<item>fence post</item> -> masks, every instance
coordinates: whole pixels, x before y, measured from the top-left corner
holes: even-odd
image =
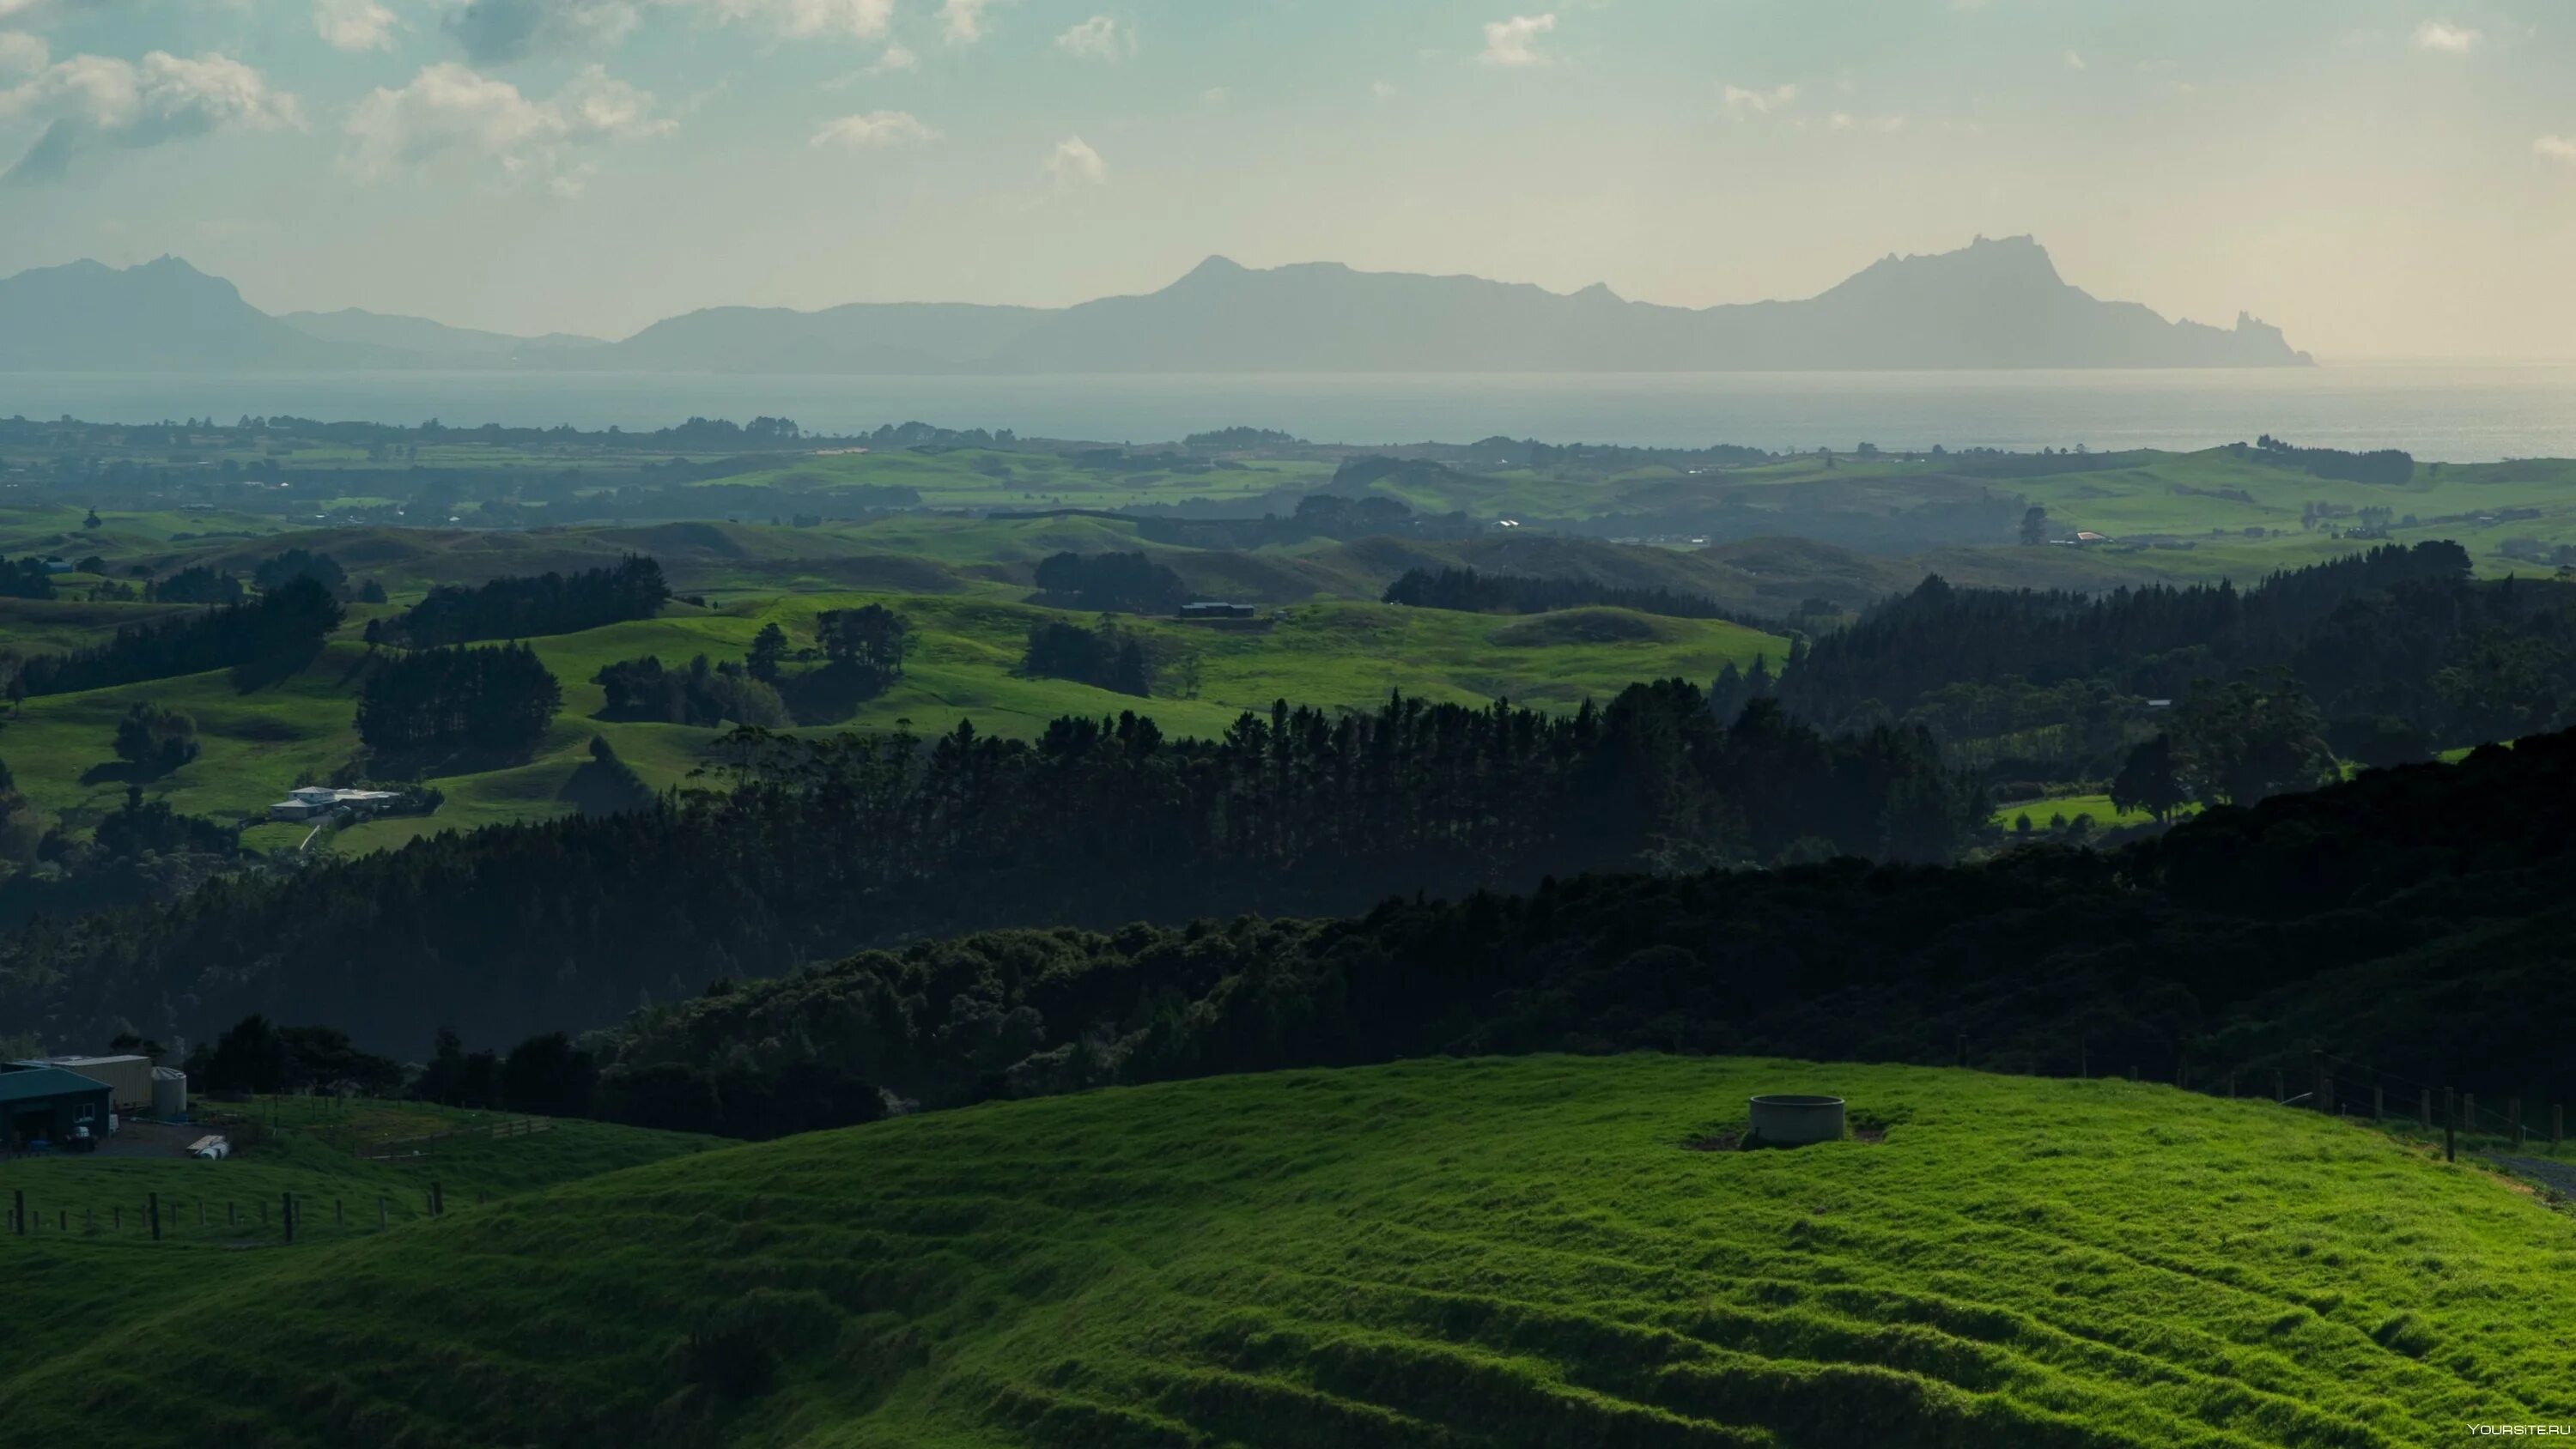
[[[157,1192],[148,1194],[148,1209],[152,1241],[160,1241],[162,1234],[162,1225]]]
[[[2322,1049],[2312,1049],[2312,1062],[2315,1082],[2313,1101],[2316,1110],[2330,1115],[2334,1112],[2331,1083]]]
[[[2278,1104],[2285,1104],[2287,1100],[2284,1072],[2277,1067],[2274,1072],[2275,1081],[2273,1099]]]
[[[281,1219],[284,1242],[291,1245],[295,1236],[295,1204],[291,1192],[281,1193]]]
[[[2457,1102],[2454,1089],[2446,1087],[2444,1091],[2445,1107],[2445,1162],[2456,1161],[2456,1133],[2458,1117]]]
[[[2430,1088],[2425,1088],[2420,1091],[2419,1110],[2421,1125],[2428,1132],[2433,1125],[2432,1094]]]
[[[226,1217],[227,1227],[238,1226],[237,1204],[228,1199]]]
[[[2372,1090],[2372,1118],[2375,1125],[2385,1117],[2384,1104],[2384,1088],[2378,1084],[2374,1084]]]
[[[2522,1147],[2524,1139],[2522,1129],[2520,1106],[2520,1099],[2516,1096],[2508,1098],[2508,1132],[2516,1148]]]
[[[2476,1100],[2474,1092],[2462,1093],[2462,1113],[2467,1129],[2474,1134],[2478,1126]]]
[[[11,1216],[11,1224],[14,1234],[23,1236],[26,1232],[25,1215],[25,1195],[23,1189],[14,1189],[13,1194],[13,1206]]]
[[[387,1227],[387,1207],[386,1200],[380,1195],[377,1200],[380,1232]]]

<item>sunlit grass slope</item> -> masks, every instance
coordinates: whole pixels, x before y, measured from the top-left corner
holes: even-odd
[[[2576,1223],[2481,1173],[2309,1113],[2125,1083],[2014,1079],[1942,1071],[1637,1057],[1446,1062],[1223,1079],[937,1114],[644,1166],[345,1244],[271,1250],[108,1338],[71,1333],[0,1365],[0,1439],[134,1444],[1515,1445],[2374,1446],[2446,1442],[2466,1423],[2576,1417],[2576,1349],[2560,1326],[2576,1279]],[[1841,1091],[1886,1137],[1782,1152],[1701,1152],[1683,1145],[1741,1119],[1745,1095],[1763,1089]],[[69,1247],[112,1277],[144,1250]],[[226,1387],[175,1406],[162,1389],[176,1378]]]

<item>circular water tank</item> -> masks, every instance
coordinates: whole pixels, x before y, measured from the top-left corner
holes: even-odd
[[[151,1095],[152,1116],[165,1121],[185,1120],[187,1112],[187,1079],[184,1072],[174,1068],[154,1068]]]
[[[1765,1145],[1801,1145],[1814,1142],[1838,1140],[1845,1134],[1845,1099],[1833,1096],[1792,1094],[1757,1095],[1750,1099],[1749,1136]]]

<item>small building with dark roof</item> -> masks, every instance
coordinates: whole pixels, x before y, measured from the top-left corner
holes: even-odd
[[[57,1147],[68,1139],[74,1127],[86,1124],[96,1139],[108,1136],[112,1090],[107,1084],[59,1067],[45,1066],[0,1070],[0,1150],[20,1152],[39,1139]]]

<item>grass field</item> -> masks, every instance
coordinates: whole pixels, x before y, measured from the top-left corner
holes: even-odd
[[[1663,619],[1614,610],[1581,610],[1521,620],[1342,601],[1297,606],[1269,632],[1225,632],[1153,618],[1128,621],[1174,661],[1152,700],[1016,672],[1030,627],[1049,617],[1088,624],[1093,618],[1011,602],[996,594],[901,596],[791,592],[705,608],[673,603],[662,617],[529,641],[562,685],[565,706],[529,762],[512,768],[437,779],[448,800],[436,815],[366,822],[331,837],[339,850],[382,849],[430,832],[571,813],[567,787],[598,733],[655,789],[681,784],[703,763],[718,731],[667,724],[596,719],[606,700],[594,677],[608,663],[652,654],[679,668],[697,654],[738,660],[762,625],[774,621],[802,643],[820,610],[884,601],[912,621],[918,640],[904,677],[839,727],[943,732],[970,718],[983,734],[1030,738],[1059,716],[1148,713],[1170,734],[1220,735],[1244,709],[1267,710],[1274,700],[1366,710],[1395,690],[1440,702],[1481,703],[1500,697],[1559,711],[1611,696],[1631,681],[1679,675],[1704,684],[1726,664],[1785,654],[1785,640],[1718,621]],[[366,651],[351,626],[305,668],[280,682],[244,691],[226,671],[28,700],[0,728],[0,748],[21,793],[44,817],[82,829],[122,802],[130,785],[184,812],[229,820],[257,814],[296,785],[323,779],[360,755],[354,720]],[[170,774],[137,780],[110,750],[116,722],[137,701],[189,713],[197,722],[201,755]],[[246,841],[262,851],[296,848],[303,829],[262,825]],[[1177,697],[1180,659],[1196,660],[1196,696]]]
[[[1539,1057],[1231,1078],[950,1112],[644,1165],[352,1240],[242,1253],[77,1238],[0,1241],[17,1306],[0,1333],[45,1351],[0,1354],[0,1437],[23,1443],[235,1444],[1446,1445],[2402,1446],[2451,1441],[2469,1424],[2576,1418],[2576,1347],[2557,1327],[2576,1281],[2576,1222],[2522,1189],[2355,1124],[2136,1084],[1777,1062]],[[1885,1137],[1778,1152],[1691,1151],[1761,1090],[1834,1090]],[[62,1335],[63,1310],[93,1305],[104,1320]]]

